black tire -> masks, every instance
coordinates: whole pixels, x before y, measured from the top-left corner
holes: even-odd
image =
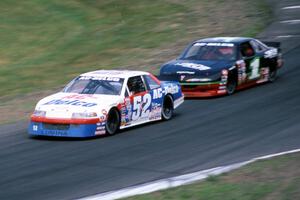
[[[270,68],[269,68],[269,74],[268,81],[270,82],[274,82],[276,80],[277,76],[277,69],[272,68],[274,69]]]
[[[229,76],[226,86],[226,91],[228,95],[232,95],[235,91],[237,86],[237,82],[236,78],[233,77],[235,76]]]
[[[105,127],[107,135],[113,135],[118,132],[120,125],[120,115],[117,109],[116,108],[112,108],[109,112],[107,116],[107,119]]]
[[[174,104],[173,99],[170,95],[166,95],[163,100],[162,109],[162,119],[165,120],[170,120],[172,118],[174,110]]]

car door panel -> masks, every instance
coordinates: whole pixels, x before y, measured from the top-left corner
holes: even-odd
[[[132,106],[132,110],[131,121],[135,122],[136,121],[147,121],[151,108],[151,103],[152,99],[150,94],[148,92],[143,92],[136,94],[131,97]]]
[[[164,91],[162,87],[161,86],[160,82],[157,78],[152,75],[144,75],[144,79],[147,85],[147,87],[151,95],[152,99],[151,106],[151,110],[149,118],[149,120],[157,120],[161,119],[161,115],[162,103],[164,96]]]
[[[129,118],[130,120],[130,124],[134,124],[141,123],[147,121],[148,121],[150,110],[151,112],[151,105],[152,99],[151,95],[148,90],[144,80],[141,76],[136,76],[134,77],[130,77],[128,80],[127,86],[129,91],[129,97],[131,105],[131,110]]]
[[[241,44],[241,53],[245,62],[246,68],[246,83],[254,83],[261,78],[261,71],[263,60],[263,53],[261,52],[256,52],[252,45],[248,42],[244,42],[246,43]]]

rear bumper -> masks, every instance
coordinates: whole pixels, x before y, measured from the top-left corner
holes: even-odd
[[[64,137],[76,137],[78,138],[91,137],[105,134],[105,123],[87,124],[54,124],[41,122],[37,122],[31,121],[28,127],[28,131],[29,135],[34,136],[43,136]]]

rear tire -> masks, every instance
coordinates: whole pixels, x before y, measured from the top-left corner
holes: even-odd
[[[107,116],[106,124],[105,127],[107,135],[113,135],[117,133],[119,129],[120,125],[120,115],[117,109],[116,108],[112,108],[109,112]]]
[[[163,100],[162,111],[162,119],[165,120],[170,120],[172,118],[174,110],[174,104],[173,99],[170,95],[166,95]]]
[[[277,69],[275,69],[269,68],[269,74],[268,81],[272,83],[273,82],[276,80],[277,76]]]

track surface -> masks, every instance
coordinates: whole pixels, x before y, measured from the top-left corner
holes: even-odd
[[[281,37],[285,53],[285,67],[280,71],[278,80],[272,84],[266,84],[239,92],[232,96],[210,99],[188,100],[177,110],[174,119],[170,121],[150,124],[127,130],[116,136],[86,140],[29,139],[23,123],[0,127],[0,199],[72,199],[146,182],[158,179],[247,160],[254,157],[289,150],[300,147],[300,64],[299,60],[300,50],[300,24],[287,24],[275,22],[260,36],[275,38],[279,35],[293,34],[294,38]],[[279,7],[297,4],[297,0],[276,4],[275,9],[279,20],[300,19],[299,9],[291,10],[283,10]]]

